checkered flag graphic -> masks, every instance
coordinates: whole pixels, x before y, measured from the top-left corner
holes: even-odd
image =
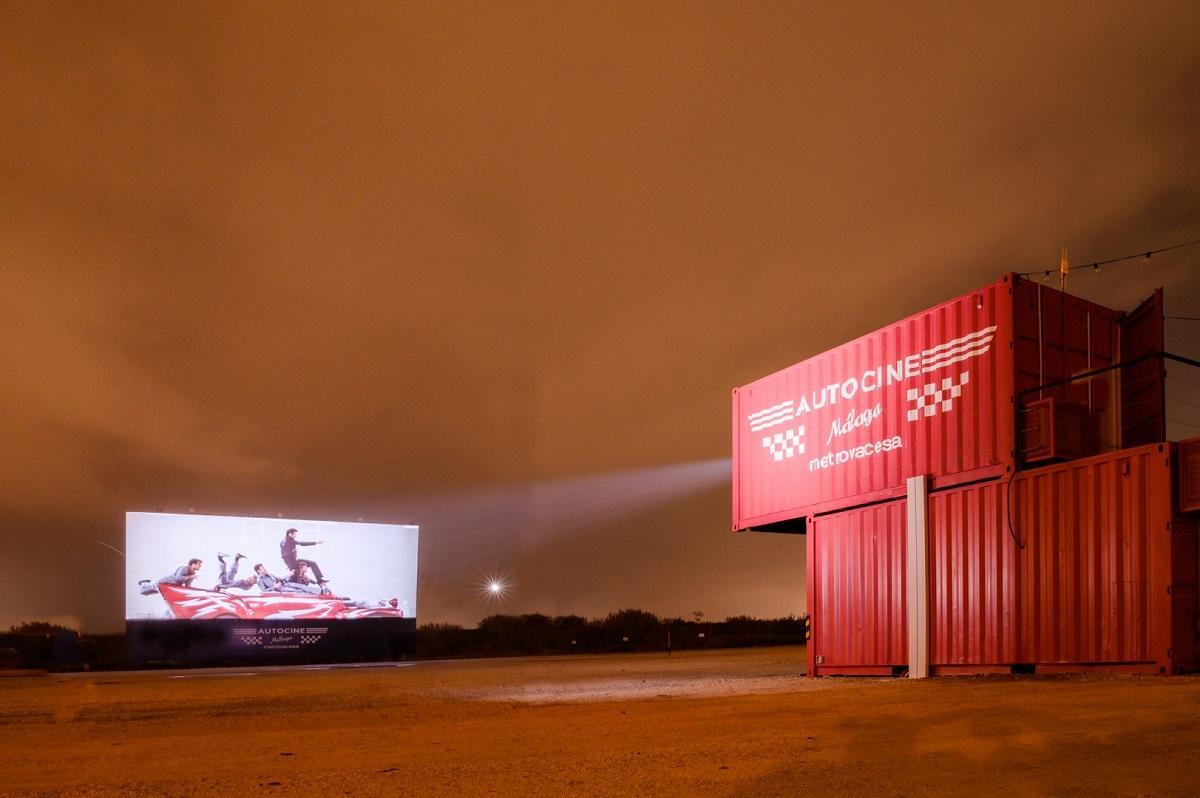
[[[802,439],[806,428],[802,425],[796,428],[762,437],[762,445],[769,450],[774,461],[783,461],[805,453],[805,445]]]
[[[301,645],[307,645],[315,643],[321,639],[321,635],[317,634],[307,634],[299,636]]]
[[[262,640],[261,636],[239,635],[236,639],[241,643],[245,645],[250,645],[257,646],[262,645]]]
[[[915,404],[907,412],[907,421],[912,422],[924,417],[931,417],[939,411],[947,412],[953,409],[955,400],[961,396],[963,386],[969,383],[969,372],[963,372],[959,376],[957,383],[949,377],[944,378],[939,382],[926,383],[922,389],[910,388],[907,393],[907,399]]]

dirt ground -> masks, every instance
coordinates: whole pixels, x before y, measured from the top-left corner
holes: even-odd
[[[418,796],[636,795],[1195,795],[1200,794],[1200,678],[1114,676],[943,678],[918,682],[899,679],[805,679],[802,647],[732,651],[413,663],[375,668],[163,672],[0,678],[0,795],[410,795]]]

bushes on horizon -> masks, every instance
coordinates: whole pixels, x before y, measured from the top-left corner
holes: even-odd
[[[782,618],[761,619],[740,615],[713,622],[659,617],[649,612],[636,609],[623,609],[593,620],[577,615],[550,616],[540,613],[487,616],[473,629],[452,623],[431,623],[416,627],[416,655],[420,658],[436,658],[534,654],[598,653],[622,651],[666,651],[669,640],[672,650],[770,645],[801,644],[805,642],[806,617],[793,615]],[[48,622],[29,622],[13,626],[10,632],[0,634],[0,667],[118,667],[126,665],[124,634],[82,635]]]
[[[13,625],[8,629],[8,634],[19,635],[54,635],[61,632],[76,633],[74,629],[57,624],[39,621],[32,621]]]
[[[623,609],[594,620],[575,615],[553,617],[540,613],[513,615],[494,614],[482,619],[474,630],[451,624],[430,624],[418,628],[418,652],[420,656],[447,656],[593,652],[632,650],[665,650],[669,639],[672,648],[772,645],[804,643],[804,617],[791,616],[773,619],[759,619],[743,615],[729,617],[717,623],[678,619],[662,619],[652,613],[636,609]]]

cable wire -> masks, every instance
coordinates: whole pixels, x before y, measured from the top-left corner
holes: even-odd
[[[1097,270],[1102,266],[1139,259],[1148,259],[1154,255],[1200,244],[1200,239],[1193,240],[1153,250],[1149,250],[1129,255],[1068,267],[1066,271],[1070,272],[1085,269]],[[1019,273],[1024,277],[1043,276],[1049,277],[1058,272],[1057,268],[1048,270],[1039,270]]]
[[[1013,483],[1017,475],[1017,470],[1013,469],[1004,488],[1006,505],[1006,525],[1009,534],[1019,550],[1024,550],[1027,544],[1018,537],[1013,521],[1014,509],[1014,496]]]

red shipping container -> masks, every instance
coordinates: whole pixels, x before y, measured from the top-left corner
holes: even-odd
[[[927,507],[929,658],[932,673],[961,673],[1076,670],[1099,666],[1159,674],[1193,670],[1197,667],[1197,532],[1195,519],[1172,515],[1172,469],[1167,445],[1159,444],[1022,472],[1013,477],[929,494]],[[897,673],[907,665],[907,608],[905,598],[905,499],[813,518],[808,540],[808,606],[812,622],[808,672],[814,675],[841,673]]]
[[[902,496],[907,478],[927,474],[934,490],[1008,474],[1018,467],[1017,399],[1052,399],[1062,403],[1058,418],[1077,421],[1069,427],[1076,440],[1066,442],[1073,457],[1118,447],[1134,430],[1122,430],[1115,377],[1050,388],[1025,396],[1023,392],[1113,364],[1136,353],[1122,351],[1122,341],[1154,341],[1154,335],[1122,336],[1131,319],[1143,328],[1161,327],[1161,302],[1138,314],[1122,314],[1011,274],[983,288],[913,316],[733,391],[733,528],[803,531],[808,516]],[[1139,431],[1155,430],[1153,418],[1138,421]],[[1143,401],[1142,410],[1153,416],[1155,409]]]
[[[807,606],[812,625],[808,649],[810,675],[841,674],[889,674],[904,670],[907,664],[907,621],[905,579],[905,501],[897,500],[816,518],[807,535]]]

